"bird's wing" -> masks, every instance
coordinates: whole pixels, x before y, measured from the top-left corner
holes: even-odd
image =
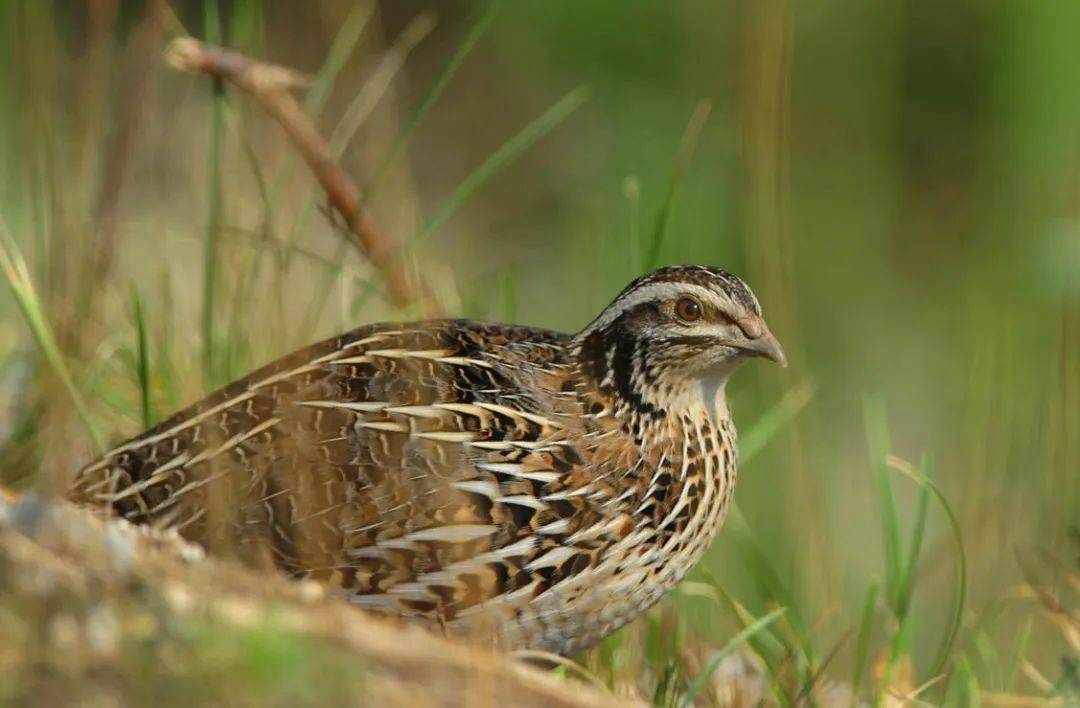
[[[106,507],[134,522],[174,528],[213,551],[262,558],[297,575],[313,577],[347,589],[358,604],[402,614],[419,614],[445,620],[496,597],[536,594],[587,561],[567,539],[586,524],[597,525],[584,513],[580,482],[570,480],[586,466],[566,427],[581,423],[573,387],[567,384],[566,336],[551,332],[463,321],[368,326],[299,351],[223,389],[110,452],[80,472],[69,494],[74,501]]]

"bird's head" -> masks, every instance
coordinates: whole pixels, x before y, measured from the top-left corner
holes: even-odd
[[[691,390],[721,386],[734,369],[750,357],[763,357],[786,366],[784,353],[765,322],[757,299],[743,280],[721,269],[701,266],[665,267],[634,280],[574,339],[582,371],[603,393],[622,400],[632,407],[660,411]]]

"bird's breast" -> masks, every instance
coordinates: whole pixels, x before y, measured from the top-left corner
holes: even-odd
[[[665,437],[646,438],[644,445],[629,452],[601,446],[589,451],[595,476],[588,495],[598,500],[591,510],[594,525],[608,531],[618,525],[618,533],[605,535],[606,544],[593,552],[594,563],[537,597],[519,617],[510,642],[540,647],[563,654],[582,650],[634,619],[658,601],[698,562],[723,522],[734,488],[736,474],[735,431],[728,418],[717,423],[706,413],[699,411],[675,418]],[[585,528],[577,536],[590,537]]]

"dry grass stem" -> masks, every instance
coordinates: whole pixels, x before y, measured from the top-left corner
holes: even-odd
[[[396,255],[398,247],[393,238],[363,213],[358,186],[333,157],[330,147],[289,91],[309,85],[309,78],[289,69],[257,61],[235,51],[209,45],[191,38],[178,38],[169,45],[165,53],[166,62],[179,70],[203,74],[225,82],[249,94],[279,123],[326,193],[330,204],[346,223],[363,255],[385,276],[390,303],[400,308],[419,303],[426,314],[436,315],[442,312],[431,291],[425,284],[410,277],[404,263]]]

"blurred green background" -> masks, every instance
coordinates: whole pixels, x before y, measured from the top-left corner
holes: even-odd
[[[305,104],[324,133],[342,135],[342,163],[362,186],[370,216],[409,247],[409,266],[424,274],[449,312],[575,331],[629,280],[653,264],[702,262],[730,268],[751,283],[792,363],[786,371],[750,365],[731,384],[735,420],[759,450],[742,467],[737,499],[743,518],[722,533],[690,588],[718,584],[753,616],[788,605],[775,660],[795,668],[770,669],[780,692],[788,670],[802,687],[817,674],[871,686],[873,665],[907,656],[916,670],[909,688],[929,679],[956,604],[957,552],[942,508],[931,500],[920,531],[920,485],[881,463],[885,450],[931,473],[956,515],[968,561],[962,627],[930,700],[963,701],[977,693],[1047,695],[1076,680],[1080,442],[1080,3],[975,1],[671,2],[382,2],[233,0],[160,3],[111,0],[0,0],[0,215],[26,266],[60,357],[102,438],[115,443],[227,380],[304,343],[368,321],[418,316],[386,305],[370,268],[322,213],[320,194],[273,122],[248,97],[171,70],[159,57],[168,40],[186,31],[316,77]],[[52,488],[93,454],[92,440],[13,298],[0,298],[0,480]],[[680,648],[651,635],[722,645],[740,621],[725,602],[683,591],[643,630],[649,681],[659,684],[685,661]],[[628,643],[619,637],[587,661],[611,682]],[[900,557],[923,539],[907,592],[889,573]],[[409,52],[400,37],[425,11],[438,22]]]

